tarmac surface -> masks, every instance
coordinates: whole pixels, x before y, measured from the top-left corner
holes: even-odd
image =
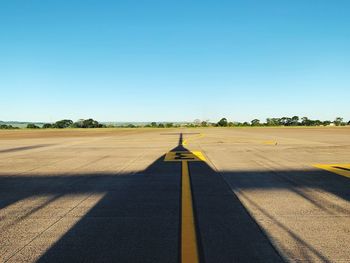
[[[215,128],[181,129],[125,129],[22,131],[0,131],[0,262],[226,262],[350,262],[350,127],[339,127],[299,128]]]

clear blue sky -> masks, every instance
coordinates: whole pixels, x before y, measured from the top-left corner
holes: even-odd
[[[224,116],[231,120],[241,121],[260,118],[296,115],[332,120],[339,115],[350,120],[350,0],[293,0],[189,1],[145,0],[141,1],[85,0],[1,0],[0,5],[0,120],[53,121],[64,118],[76,119],[91,117],[101,121],[178,121],[200,119],[215,121]]]

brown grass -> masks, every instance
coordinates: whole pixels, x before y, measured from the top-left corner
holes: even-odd
[[[27,129],[13,130],[0,130],[0,140],[17,139],[47,138],[62,137],[87,137],[106,136],[119,134],[122,135],[128,135],[132,134],[149,132],[155,129],[139,128],[135,129],[129,128],[100,128],[98,129],[56,129],[34,130]]]

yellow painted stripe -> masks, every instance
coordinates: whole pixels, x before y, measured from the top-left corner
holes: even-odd
[[[182,161],[182,207],[181,230],[181,263],[195,263],[199,262],[197,242],[196,236],[193,206],[192,196],[188,163],[187,161]]]
[[[189,142],[189,140],[192,140],[202,138],[205,136],[203,133],[200,134],[194,137],[186,139],[183,140],[182,145],[183,146],[188,146]]]
[[[312,166],[329,171],[337,174],[342,176],[350,178],[350,173],[349,168],[350,170],[350,164],[316,164]]]

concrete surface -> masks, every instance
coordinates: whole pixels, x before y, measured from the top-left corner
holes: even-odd
[[[208,162],[190,163],[190,170],[198,243],[201,261],[206,262],[278,262],[282,261],[299,262],[350,262],[350,179],[312,166],[316,164],[350,163],[350,129],[341,127],[319,128],[225,128],[185,129],[120,129],[45,131],[0,131],[0,262],[179,262],[181,164],[164,162],[164,154],[179,147],[179,133],[184,132],[185,146],[189,151],[202,151]]]

